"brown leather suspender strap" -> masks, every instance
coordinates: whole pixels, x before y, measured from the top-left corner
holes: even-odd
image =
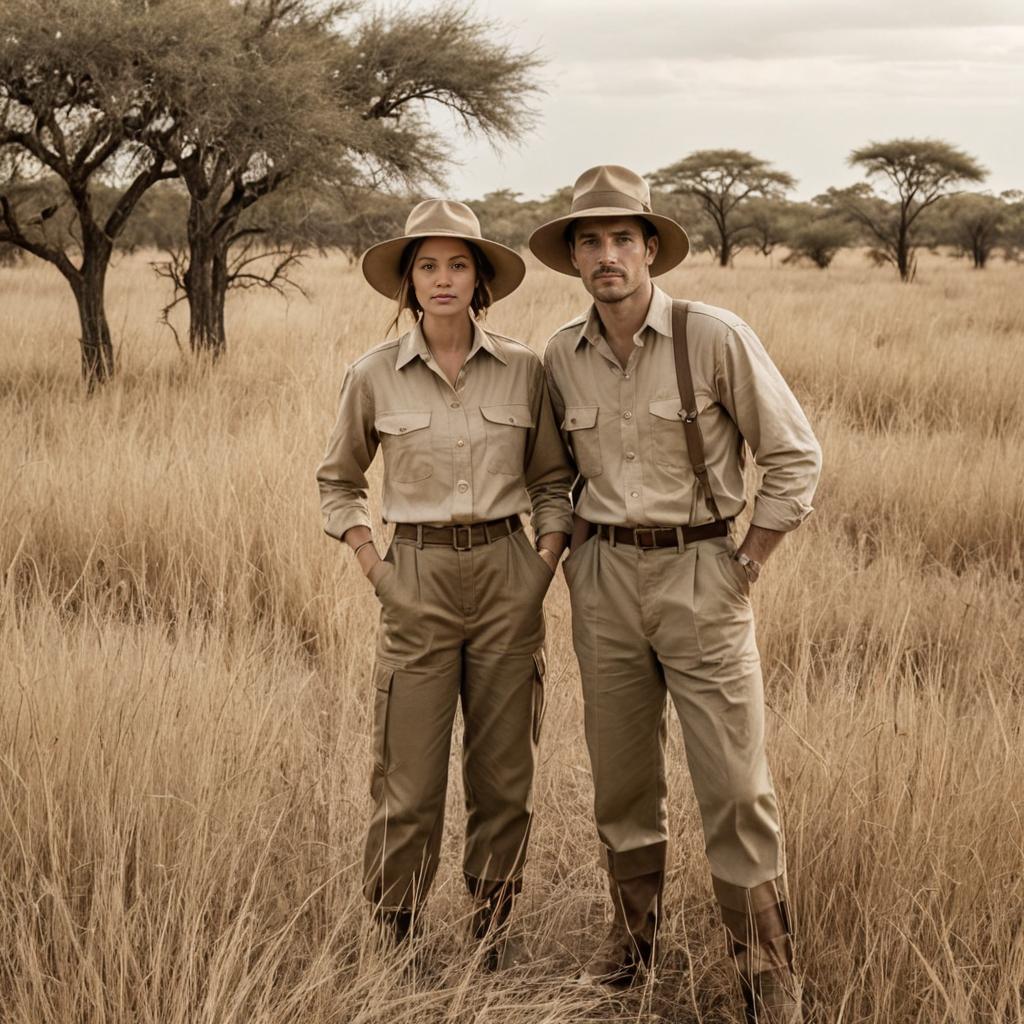
[[[705,462],[704,443],[697,417],[697,407],[688,350],[687,331],[688,306],[685,302],[673,301],[672,318],[673,349],[676,375],[681,404],[681,417],[689,458],[695,475],[703,494],[706,505],[716,522],[723,518],[714,499]]]

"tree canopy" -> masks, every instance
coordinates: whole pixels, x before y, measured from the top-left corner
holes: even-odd
[[[741,215],[744,202],[755,197],[780,198],[797,183],[790,174],[774,168],[770,163],[745,151],[730,149],[699,150],[677,162],[654,173],[651,177],[652,184],[668,191],[698,197],[717,234],[717,254],[720,265],[728,266],[737,252],[744,247],[748,239],[745,235],[747,226]]]
[[[919,232],[921,215],[942,198],[952,193],[958,183],[983,181],[987,172],[974,158],[945,141],[933,139],[895,139],[885,142],[873,142],[850,153],[848,163],[864,169],[870,182],[843,189],[830,189],[822,198],[863,230],[877,259],[894,265],[903,281],[912,281],[916,268],[915,252],[920,240]]]

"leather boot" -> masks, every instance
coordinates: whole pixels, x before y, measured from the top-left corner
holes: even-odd
[[[408,909],[378,909],[374,915],[381,947],[385,949],[393,949],[404,943],[413,931],[414,921],[413,911]]]
[[[662,870],[627,879],[616,879],[609,873],[609,885],[614,913],[612,925],[604,941],[585,968],[580,980],[621,990],[634,984],[641,972],[651,967],[655,958],[657,934],[661,916],[661,902],[664,877]]]
[[[784,879],[780,878],[749,889],[732,885],[715,878],[713,882],[729,942],[729,950],[738,973],[741,992],[744,1000],[747,1024],[799,1024],[803,1021],[801,982],[794,968],[792,930],[787,905]]]
[[[740,984],[745,1006],[745,1017],[747,1024],[801,1024],[803,1018],[801,1006],[802,994],[799,978],[790,967],[754,973],[748,977],[740,976]]]
[[[477,893],[490,889],[487,895],[477,895],[474,900],[474,909],[471,922],[471,936],[484,945],[484,965],[486,970],[494,972],[525,965],[531,962],[530,953],[522,939],[513,932],[512,917],[517,892],[511,883],[496,886],[477,886]]]

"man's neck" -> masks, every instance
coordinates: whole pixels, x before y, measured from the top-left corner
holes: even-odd
[[[649,279],[646,288],[642,286],[622,301],[614,303],[605,303],[595,300],[595,305],[602,324],[605,337],[613,351],[624,365],[635,345],[634,338],[641,328],[646,318],[653,295],[653,284]]]

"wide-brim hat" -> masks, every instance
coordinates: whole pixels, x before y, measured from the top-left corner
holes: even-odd
[[[396,300],[401,287],[401,257],[407,245],[416,240],[439,236],[456,238],[471,242],[480,248],[492,265],[495,275],[490,284],[492,300],[496,301],[515,291],[525,276],[525,262],[519,254],[506,246],[482,237],[478,219],[470,207],[458,201],[434,199],[418,203],[409,214],[403,235],[371,246],[363,254],[361,260],[362,273],[371,286],[386,297]]]
[[[657,232],[659,240],[658,253],[650,268],[651,277],[663,274],[683,261],[689,250],[689,241],[685,230],[673,219],[652,212],[649,186],[645,179],[627,168],[616,165],[600,165],[583,172],[575,183],[570,214],[546,223],[534,231],[529,240],[529,247],[536,257],[548,267],[565,274],[580,277],[579,271],[572,265],[565,231],[573,221],[585,218],[639,216],[649,222]]]

